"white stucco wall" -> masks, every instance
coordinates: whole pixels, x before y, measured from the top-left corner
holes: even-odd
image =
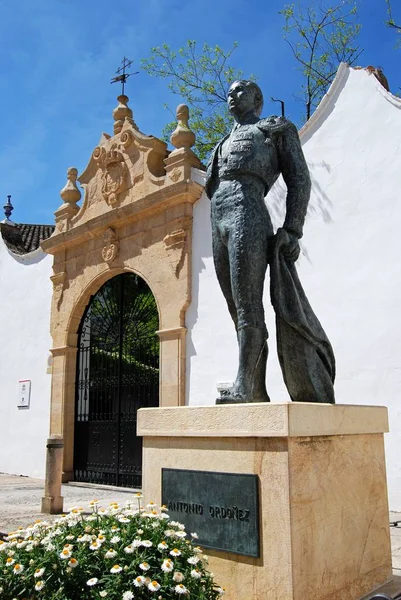
[[[385,91],[375,77],[364,70],[354,70],[342,65],[333,86],[317,111],[300,133],[304,151],[312,177],[313,189],[302,241],[302,255],[297,265],[304,288],[333,345],[337,361],[336,402],[388,406],[391,432],[385,436],[390,509],[401,511],[401,269],[399,265],[401,209],[400,175],[401,171],[401,101]],[[193,237],[193,301],[187,312],[187,402],[193,405],[213,404],[216,397],[216,382],[233,381],[237,367],[237,346],[233,327],[215,276],[212,257],[208,199],[203,195],[195,207]],[[270,349],[267,383],[272,402],[288,401],[276,355],[274,320],[269,300],[267,280],[265,297]],[[284,221],[285,185],[279,180],[267,199],[275,225]],[[199,180],[204,176],[197,172]]]
[[[0,235],[0,420],[0,437],[1,441],[0,460],[0,472],[44,478],[46,441],[49,429],[50,395],[51,374],[47,374],[47,365],[51,343],[49,329],[50,325],[51,283],[49,278],[51,274],[52,256],[46,254],[39,249],[24,256],[17,256],[10,253]],[[30,408],[17,408],[18,390],[18,381],[31,380],[31,389]]]

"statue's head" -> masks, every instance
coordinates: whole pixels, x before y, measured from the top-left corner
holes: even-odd
[[[228,92],[227,99],[228,107],[230,112],[236,119],[248,113],[253,112],[255,116],[259,117],[263,107],[263,95],[261,90],[257,84],[251,81],[245,80],[239,80],[233,82],[230,87]]]

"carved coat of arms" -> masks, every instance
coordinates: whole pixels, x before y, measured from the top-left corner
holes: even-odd
[[[101,191],[102,195],[108,204],[113,207],[118,204],[118,195],[127,189],[129,171],[123,155],[121,151],[114,147],[107,151],[103,147],[99,147],[94,150],[93,156],[102,169],[101,184]]]
[[[117,257],[119,250],[119,243],[115,232],[112,228],[108,228],[103,235],[103,241],[105,245],[102,250],[102,256],[105,261],[109,264]]]

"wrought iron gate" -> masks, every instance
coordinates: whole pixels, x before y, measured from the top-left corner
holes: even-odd
[[[91,300],[83,317],[79,333],[77,365],[75,419],[74,480],[96,483],[140,488],[142,469],[142,439],[136,435],[137,409],[143,407],[159,406],[159,344],[156,332],[158,328],[158,313],[156,303],[152,293],[145,281],[135,274],[121,274],[106,282]]]

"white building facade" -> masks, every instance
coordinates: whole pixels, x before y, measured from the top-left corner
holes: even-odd
[[[52,287],[50,280],[52,257],[43,252],[39,246],[40,240],[52,233],[53,227],[33,225],[15,226],[2,223],[0,241],[0,368],[1,375],[0,388],[1,439],[0,472],[43,478],[45,471],[46,440],[49,429],[50,395],[50,370],[49,349],[51,345],[49,328]],[[22,386],[23,381],[31,393],[22,398]]]

